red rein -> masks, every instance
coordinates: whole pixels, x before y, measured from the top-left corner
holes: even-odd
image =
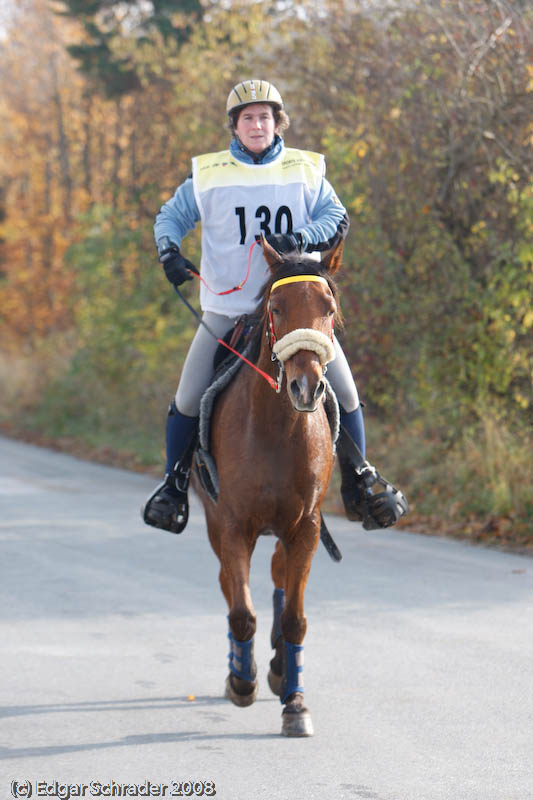
[[[276,392],[279,392],[281,387],[273,378],[250,361],[244,356],[219,337],[214,335],[218,343],[227,349],[247,364],[265,379]],[[255,240],[250,247],[249,251],[247,272],[243,280],[237,285],[231,289],[220,292],[216,292],[210,288],[206,281],[198,273],[198,277],[207,290],[218,296],[228,295],[236,291],[242,290],[250,275],[251,267],[251,260],[253,248],[259,243]],[[200,323],[205,324],[200,318]]]

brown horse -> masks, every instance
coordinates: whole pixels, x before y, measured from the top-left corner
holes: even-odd
[[[219,484],[218,502],[214,503],[200,486],[197,474],[193,478],[194,486],[204,504],[210,542],[220,561],[220,584],[229,608],[230,672],[226,681],[226,696],[239,706],[251,705],[257,694],[256,667],[252,649],[257,620],[249,588],[250,561],[258,536],[272,532],[278,539],[270,568],[275,588],[272,645],[276,652],[270,666],[269,685],[284,705],[282,733],[289,736],[312,736],[312,720],[303,698],[303,642],[307,625],[304,610],[304,594],[312,559],[319,541],[321,522],[320,509],[329,483],[334,461],[332,437],[323,402],[325,363],[334,357],[332,348],[333,324],[338,315],[335,285],[330,276],[340,267],[342,244],[321,263],[302,257],[282,257],[263,240],[263,252],[271,273],[260,309],[261,320],[256,332],[254,362],[267,374],[273,371],[273,351],[283,366],[285,390],[277,394],[260,374],[244,365],[216,402],[211,425],[211,451],[218,468]]]

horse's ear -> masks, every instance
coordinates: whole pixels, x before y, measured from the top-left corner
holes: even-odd
[[[267,264],[272,272],[274,272],[276,267],[280,262],[280,255],[267,241],[264,235],[265,234],[261,234],[261,241],[260,241],[263,252],[264,257]]]
[[[335,247],[328,251],[324,258],[322,259],[322,263],[327,269],[330,274],[333,275],[341,268],[344,245],[344,240],[342,237]]]

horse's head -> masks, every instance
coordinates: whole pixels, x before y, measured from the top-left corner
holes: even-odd
[[[336,287],[331,277],[340,267],[342,252],[342,242],[319,263],[299,254],[280,255],[263,239],[262,243],[264,256],[271,272],[271,278],[266,288],[266,323],[273,355],[283,366],[286,376],[287,391],[293,407],[299,411],[315,411],[325,390],[324,373],[326,364],[335,358],[333,342],[333,325],[339,314],[337,303]]]

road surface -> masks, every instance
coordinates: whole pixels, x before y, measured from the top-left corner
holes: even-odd
[[[152,487],[152,479],[1,438],[0,443],[0,538],[1,542],[0,625],[0,800],[14,794],[36,797],[146,797],[215,796],[221,800],[523,800],[533,797],[533,564],[531,559],[448,540],[394,531],[366,533],[358,526],[332,516],[328,524],[345,558],[335,565],[321,546],[313,564],[307,593],[306,698],[313,715],[315,737],[288,741],[279,735],[281,706],[267,687],[272,589],[268,572],[273,539],[261,538],[253,561],[252,592],[258,615],[257,657],[260,681],[259,700],[250,708],[238,709],[221,697],[227,669],[226,610],[218,585],[218,564],[208,544],[200,508],[193,504],[190,525],[180,537],[145,527],[138,509]]]

